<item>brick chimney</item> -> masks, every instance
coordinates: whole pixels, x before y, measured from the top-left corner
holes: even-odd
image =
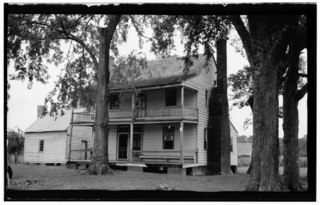
[[[45,108],[45,106],[39,105],[37,107],[37,119],[41,118],[43,114],[43,112]]]

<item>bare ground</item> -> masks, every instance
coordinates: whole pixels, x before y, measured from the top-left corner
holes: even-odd
[[[37,165],[33,166],[29,165],[18,164],[16,165],[11,165],[14,173],[13,179],[10,188],[16,190],[88,190],[92,189],[107,190],[155,190],[160,187],[169,187],[177,190],[209,192],[224,191],[242,191],[247,183],[250,177],[248,174],[244,174],[247,168],[239,168],[239,173],[232,175],[193,176],[186,176],[182,177],[181,175],[148,173],[136,171],[120,171],[116,170],[113,175],[107,175],[101,176],[89,175],[81,171],[73,169],[68,169],[63,166],[51,166]],[[305,178],[306,174],[306,168],[301,170],[301,176]]]

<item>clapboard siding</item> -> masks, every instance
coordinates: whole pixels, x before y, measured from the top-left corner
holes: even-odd
[[[72,140],[71,146],[71,150],[74,150],[83,149],[82,145],[82,141],[87,141],[87,147],[88,149],[92,147],[92,137],[93,135],[91,126],[73,126],[72,131],[72,136],[71,140]],[[75,151],[71,151],[71,161],[74,160],[83,160],[83,152]],[[89,160],[89,153],[87,153]]]
[[[31,163],[65,163],[66,161],[65,155],[66,151],[66,139],[67,131],[61,132],[55,132],[33,133],[26,133],[25,136],[24,162]],[[44,147],[43,152],[39,152],[40,140],[44,140]]]
[[[117,126],[109,126],[109,131],[108,152],[109,160],[116,160],[117,142]]]
[[[165,95],[166,89],[157,89],[153,90],[146,90],[141,92],[141,93],[146,94],[147,106],[146,104],[147,108],[154,108],[165,107]],[[131,95],[127,94],[120,94],[120,98],[119,109],[117,110],[122,110],[131,109],[132,106]],[[194,107],[196,107],[196,99],[197,99],[195,91],[187,90],[186,88],[185,93],[185,106]],[[177,91],[176,100],[176,106],[181,106],[181,89],[180,87],[176,87]]]
[[[184,106],[189,107],[196,108],[197,106],[197,92],[189,89],[184,89]]]
[[[144,125],[143,134],[143,148],[142,146],[143,151],[168,151],[168,153],[158,153],[159,155],[163,154],[164,155],[177,155],[177,153],[173,153],[170,151],[180,151],[180,124],[178,123],[172,123],[170,126],[175,128],[174,143],[174,149],[163,149],[163,128],[168,126],[170,125],[168,124],[156,124]],[[185,123],[184,130],[184,155],[194,155],[196,150],[195,144],[196,140],[196,125],[192,124],[188,124],[188,126],[187,127]]]
[[[197,139],[198,157],[198,163],[203,164],[207,164],[207,153],[205,149],[204,151],[204,130],[207,126],[208,120],[208,107],[206,106],[206,102],[205,93],[207,89],[209,94],[213,84],[214,80],[216,80],[216,68],[215,64],[211,61],[208,67],[203,69],[200,74],[184,82],[184,85],[195,89],[198,90],[197,100],[198,114],[199,117],[197,133],[198,137]]]
[[[164,89],[157,89],[153,90],[150,90],[142,92],[146,94],[147,102],[147,108],[152,108],[165,107],[165,95],[166,90]],[[176,98],[177,102],[177,106],[180,106],[181,104],[181,100],[180,95],[181,91],[177,86],[177,93]]]

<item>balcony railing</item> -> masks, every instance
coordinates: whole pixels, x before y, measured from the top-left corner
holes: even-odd
[[[135,117],[135,119],[139,120],[142,119],[147,119],[176,118],[185,118],[198,119],[198,109],[196,108],[185,107],[177,106],[174,106],[170,107],[164,107],[152,108],[140,109],[136,109],[134,113]],[[133,113],[131,109],[121,109],[117,110],[109,110],[109,117],[111,120],[124,119],[132,118]],[[75,122],[89,122],[94,121],[94,114],[92,113],[74,113],[73,120]]]

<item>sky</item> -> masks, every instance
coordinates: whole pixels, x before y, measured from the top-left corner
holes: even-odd
[[[54,81],[56,81],[62,67],[62,64],[58,67],[50,64],[48,70],[51,77],[48,84],[42,84],[38,82],[34,82],[32,89],[27,89],[27,82],[15,81],[10,81],[10,98],[8,104],[9,110],[7,114],[7,128],[15,128],[19,127],[20,129],[24,130],[36,120],[37,114],[37,105],[43,105],[44,99],[47,95],[54,87]],[[229,101],[230,111],[230,118],[237,130],[239,135],[245,135],[249,136],[252,135],[252,126],[250,126],[246,129],[243,128],[243,124],[246,118],[252,118],[251,108],[247,107],[240,109],[231,106],[233,102]],[[228,77],[231,73],[235,73],[240,69],[242,69],[245,65],[249,65],[248,61],[239,53],[235,49],[228,40],[227,51],[227,63]],[[299,103],[299,136],[300,138],[307,134],[307,95]],[[130,28],[129,33],[129,37],[127,43],[119,46],[120,55],[129,55],[132,50],[140,50],[138,44],[138,39],[134,30]],[[142,52],[145,53],[148,59],[155,59],[155,55],[150,52],[150,43],[145,43]],[[180,43],[180,39],[176,39],[176,50],[171,53],[182,56],[183,54],[183,47]],[[282,123],[281,118],[279,121],[279,136],[283,138]],[[8,74],[13,73],[13,69],[9,67]],[[145,33],[150,36],[150,30]],[[279,104],[283,100],[279,97]],[[235,32],[234,35],[238,35]],[[68,48],[66,45],[66,51]]]

